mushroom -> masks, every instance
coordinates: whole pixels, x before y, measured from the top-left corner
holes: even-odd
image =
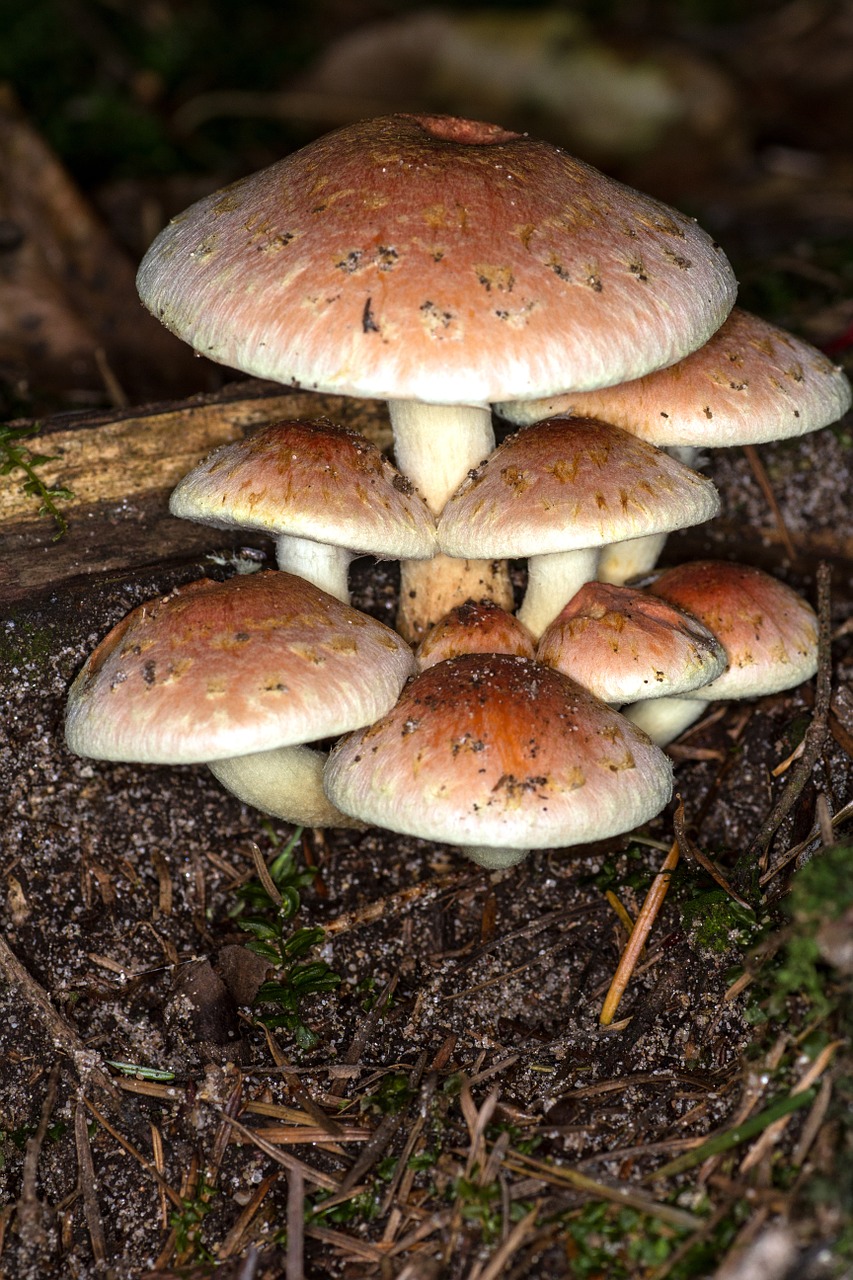
[[[715,486],[665,453],[614,426],[584,419],[553,418],[522,430],[504,441],[482,465],[472,472],[448,502],[438,521],[440,547],[451,555],[528,557],[528,585],[518,617],[537,638],[582,584],[595,576],[601,545],[692,524],[711,518],[720,508]]]
[[[692,691],[721,675],[727,664],[726,652],[717,638],[695,618],[662,599],[631,588],[594,581],[585,583],[542,634],[536,653],[537,660],[573,678],[605,702],[615,706]]]
[[[656,446],[675,448],[680,459],[691,466],[698,450],[713,447],[757,444],[801,435],[821,428],[841,417],[851,405],[851,387],[842,370],[809,343],[739,308],[734,308],[726,321],[702,347],[672,366],[618,385],[522,403],[502,404],[497,410],[512,423],[525,424],[550,416],[588,415],[614,424]],[[666,534],[625,545],[620,543],[603,553],[598,575],[608,582],[621,583],[652,568],[659,557]]]
[[[407,686],[395,707],[376,723],[343,739],[331,752],[325,773],[326,792],[337,808],[361,820],[408,835],[448,843],[482,866],[498,869],[519,862],[530,849],[579,844],[618,834],[645,821],[665,807],[671,792],[671,765],[643,734],[569,678],[530,659],[502,654],[473,654],[442,661],[422,672]]]
[[[489,403],[546,396],[624,381],[679,359],[706,341],[729,312],[736,285],[725,255],[691,219],[613,181],[554,146],[492,125],[445,116],[400,114],[348,125],[194,205],[160,233],[141,263],[137,282],[143,301],[166,325],[205,356],[256,375],[311,389],[389,400],[397,461],[436,515],[465,475],[495,447]],[[510,604],[509,579],[488,563],[452,565],[439,558],[417,566],[403,565],[400,629],[413,638],[456,603],[484,594]]]
[[[693,691],[690,697],[670,697],[638,702],[625,713],[631,721],[644,729],[658,745],[665,745],[701,716],[710,701],[755,697],[791,688],[810,678],[817,669],[818,633],[817,617],[807,602],[788,586],[757,568],[720,561],[689,562],[660,574],[648,590],[693,615],[716,635],[726,650],[728,667],[717,679]]]
[[[282,572],[264,572],[219,583],[205,579],[174,590],[170,595],[141,605],[121,621],[96,648],[73,683],[67,700],[66,741],[73,753],[103,759],[167,764],[208,763],[240,797],[296,823],[336,825],[341,817],[324,798],[318,778],[324,758],[304,745],[369,723],[392,707],[415,662],[407,645],[390,628],[345,605],[301,578]],[[276,768],[280,793],[275,808],[269,786],[270,768]]]
[[[645,735],[571,679],[533,660],[508,654],[471,654],[437,663],[410,681],[396,706],[378,722],[343,739],[329,754],[324,787],[333,804],[354,818],[409,835],[454,845],[484,868],[511,867],[531,849],[583,844],[625,831],[659,813],[671,795],[671,766]]]
[[[170,497],[171,514],[224,528],[257,529],[275,536],[278,567],[299,575],[349,605],[347,577],[349,563],[358,554],[427,559],[438,552],[434,519],[407,479],[388,462],[376,445],[360,434],[325,421],[287,421],[270,425],[244,440],[219,448],[182,479]]]
[[[519,620],[488,598],[478,601],[470,600],[456,607],[430,629],[415,651],[415,658],[421,670],[447,659],[473,653],[505,653],[532,659],[535,654],[535,643],[530,632]]]

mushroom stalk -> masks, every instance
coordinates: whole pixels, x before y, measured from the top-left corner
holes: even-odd
[[[390,400],[389,407],[397,466],[411,481],[436,516],[470,470],[483,461],[496,447],[489,407],[427,404],[412,400]],[[397,628],[408,640],[420,639],[439,618],[469,598],[488,598],[510,610],[514,600],[505,561],[453,558],[440,554],[429,560],[401,562],[401,591]]]
[[[279,569],[293,574],[310,582],[347,605],[351,604],[348,582],[348,569],[354,553],[345,548],[320,543],[311,539],[289,535],[280,535],[276,541],[276,560]]]
[[[612,585],[623,586],[630,580],[644,576],[655,567],[661,555],[668,536],[667,531],[607,545],[601,552],[596,576],[599,581]]]
[[[488,870],[502,870],[516,865],[525,859],[531,851],[525,848],[512,848],[464,845],[452,846],[470,860]]]
[[[327,827],[360,827],[364,825],[341,812],[326,798],[321,781],[328,754],[306,745],[296,745],[213,761],[208,767],[221,784],[246,804],[296,825],[316,828]]]
[[[643,577],[656,567],[668,537],[667,531],[608,545],[601,553],[597,575],[599,581],[620,586],[632,579]],[[667,447],[666,452],[685,466],[693,468],[699,453],[698,448],[689,445]]]
[[[599,547],[592,547],[528,557],[527,589],[517,617],[537,639],[579,589],[587,582],[595,579],[600,553]]]
[[[642,701],[622,711],[624,716],[647,734],[656,745],[663,747],[675,739],[708,710],[710,701],[686,697],[669,696],[657,699]]]

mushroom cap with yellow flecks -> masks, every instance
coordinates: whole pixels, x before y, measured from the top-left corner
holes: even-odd
[[[77,754],[103,759],[171,764],[205,762],[322,739],[371,722],[390,708],[415,665],[410,649],[395,632],[302,579],[283,572],[263,572],[218,583],[204,578],[138,607],[119,623],[92,653],[70,689],[66,722],[66,744]]]
[[[419,668],[423,670],[449,658],[475,653],[487,654],[502,653],[531,658],[535,656],[535,642],[529,630],[522,622],[491,599],[474,600],[470,599],[452,609],[431,628],[417,647],[415,655]]]
[[[585,583],[543,632],[536,651],[537,659],[574,679],[606,702],[619,704],[683,693],[710,682],[722,674],[727,663],[724,647],[711,631],[694,617],[662,599],[641,590],[594,581]]]
[[[621,382],[675,362],[703,344],[724,320],[734,301],[736,284],[726,256],[692,218],[614,181],[555,146],[493,125],[446,116],[398,114],[348,125],[191,206],[162,231],[144,257],[136,280],[143,302],[166,326],[208,358],[255,375],[310,389],[368,397],[469,405],[545,396]]]
[[[658,446],[716,447],[755,444],[807,434],[837,420],[851,407],[851,386],[843,371],[813,345],[750,313],[735,307],[726,321],[704,346],[672,366],[615,386],[497,407],[513,423],[527,423],[557,415],[583,415],[604,419]]]
[[[220,527],[256,529],[275,535],[292,535],[365,553],[403,558],[429,558],[438,552],[434,517],[408,480],[398,472],[375,445],[359,433],[326,421],[294,421],[273,423],[243,440],[220,447],[182,479],[170,497],[171,514]]]
[[[719,510],[719,498],[712,483],[662,451],[613,426],[591,420],[554,418],[521,430],[503,442],[482,465],[472,471],[446,505],[437,523],[442,551],[454,557],[530,556],[595,547],[689,526],[713,517]]]
[[[395,707],[376,723],[347,737],[331,751],[323,786],[336,807],[356,818],[403,833],[452,844],[524,849],[565,846],[597,840],[629,829],[663,809],[671,793],[671,766],[661,751],[640,731],[569,678],[530,659],[504,654],[478,654],[449,659],[426,669],[407,686]]]
[[[691,614],[712,631],[726,650],[728,665],[722,676],[690,693],[692,698],[706,700],[756,697],[794,687],[816,674],[818,653],[818,620],[812,607],[789,586],[754,566],[711,560],[682,564],[659,575],[648,590]]]

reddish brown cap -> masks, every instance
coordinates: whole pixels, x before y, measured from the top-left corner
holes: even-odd
[[[360,552],[404,558],[428,558],[438,552],[434,518],[409,481],[398,472],[374,444],[358,433],[325,421],[284,421],[268,426],[244,440],[221,447],[191,471],[173,491],[170,502],[171,514],[224,528],[237,527],[306,538]]]
[[[606,702],[619,704],[686,692],[717,678],[724,671],[727,661],[725,651],[714,635],[691,615],[645,592],[598,582],[586,582],[541,636],[536,659],[568,675]]]
[[[218,583],[203,579],[139,607],[115,627],[92,654],[70,689],[66,725],[67,746],[78,754],[106,759],[166,763],[204,762],[330,737],[374,720],[392,705],[415,663],[407,645],[388,627],[349,607],[301,579],[282,572],[263,572]]]
[[[480,405],[620,382],[671,363],[701,345],[720,326],[734,301],[735,282],[725,255],[691,219],[604,176],[555,146],[484,123],[432,115],[394,115],[347,126],[192,206],[159,235],[139,267],[138,288],[147,307],[202,355],[260,376],[324,391],[435,403]]]
[[[716,515],[720,503],[713,484],[663,452],[614,427],[589,420],[559,418],[535,424],[508,438],[466,479],[444,508],[438,523],[441,550],[456,557],[529,556],[598,546],[695,524]]]
[[[813,609],[793,589],[757,568],[720,561],[699,561],[678,566],[661,574],[649,588],[653,593],[694,615],[718,637],[726,651],[729,666],[722,676],[693,692],[691,698],[706,700],[752,697],[791,688],[813,676],[817,666],[818,623]]]
[[[325,775],[326,792],[339,809],[371,823],[404,833],[457,845],[528,849],[584,843],[627,830],[661,810],[671,792],[671,769],[664,755],[622,717],[566,677],[534,661],[507,655],[470,655],[444,661],[420,674],[404,691],[397,705],[379,722],[348,737],[332,751]]]
[[[842,370],[810,344],[753,315],[736,308],[704,346],[676,364],[621,385],[556,397],[541,401],[499,406],[499,410],[512,422],[532,422],[555,414],[586,415],[606,420],[656,445],[711,447],[753,444],[800,435],[823,427],[841,417],[851,405],[851,387]]]
[[[423,670],[441,661],[467,654],[503,653],[533,659],[535,651],[535,643],[529,630],[515,617],[489,598],[477,601],[469,600],[454,608],[431,629],[417,648],[415,655],[419,668]]]

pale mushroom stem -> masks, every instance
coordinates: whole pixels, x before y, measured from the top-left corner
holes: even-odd
[[[663,532],[608,545],[602,550],[597,573],[598,580],[613,585],[623,585],[631,579],[645,576],[657,565],[668,537],[668,532]],[[699,451],[695,446],[673,446],[666,449],[667,453],[686,466],[693,467]]]
[[[637,703],[622,711],[623,715],[646,733],[656,745],[663,747],[680,735],[708,709],[708,700],[672,696]]]
[[[243,802],[259,810],[299,826],[361,828],[364,824],[340,812],[325,795],[321,781],[328,753],[303,745],[295,745],[210,762],[208,767],[220,783]]]
[[[516,865],[527,857],[530,851],[526,849],[480,846],[454,845],[453,847],[461,854],[478,865],[488,870],[500,870]]]
[[[528,559],[528,580],[525,595],[517,616],[537,640],[548,625],[582,586],[596,577],[600,552],[599,548],[584,548],[533,556]]]
[[[392,400],[389,405],[397,467],[409,478],[435,515],[439,514],[449,498],[470,471],[494,451],[495,439],[489,407],[436,405]],[[505,561],[456,559],[440,554],[429,560],[401,561],[401,589],[397,628],[406,639],[417,640],[452,608],[470,598],[489,598],[510,611],[513,605],[512,589]]]
[[[655,567],[662,553],[668,534],[664,532],[610,544],[602,550],[598,566],[597,577],[599,581],[613,585],[622,586],[630,580],[647,574]]]
[[[348,569],[354,553],[345,548],[323,544],[312,540],[291,535],[280,535],[276,543],[276,558],[279,569],[293,574],[312,583],[345,604],[350,605],[350,595],[348,583]]]

